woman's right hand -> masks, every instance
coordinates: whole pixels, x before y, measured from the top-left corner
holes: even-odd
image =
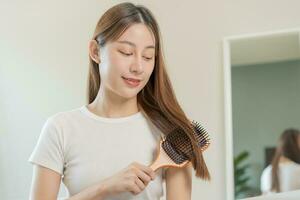
[[[143,191],[148,184],[152,179],[153,181],[155,177],[155,173],[150,167],[137,163],[138,162],[134,162],[119,172],[114,175],[103,180],[101,183],[104,188],[105,194],[105,196],[113,196],[120,193],[127,192],[131,192],[132,194],[136,195]]]

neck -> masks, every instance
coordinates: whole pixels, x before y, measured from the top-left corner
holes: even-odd
[[[105,91],[101,88],[98,93],[97,96],[93,102],[87,106],[90,111],[97,115],[104,117],[113,118],[117,118],[124,117],[135,114],[135,113],[139,112],[139,108],[137,102],[137,98],[136,96],[130,99],[127,99],[107,90]]]
[[[292,161],[288,158],[284,156],[281,156],[279,160],[280,163],[287,163]]]

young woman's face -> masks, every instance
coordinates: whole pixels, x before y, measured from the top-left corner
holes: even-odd
[[[124,98],[133,98],[141,91],[148,81],[154,68],[155,60],[155,37],[145,24],[134,24],[127,29],[116,41],[108,42],[104,47],[100,49],[100,62],[99,67],[101,79],[101,85]],[[138,79],[138,82],[125,80],[129,78]]]

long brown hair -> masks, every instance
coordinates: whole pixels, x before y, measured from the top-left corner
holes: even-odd
[[[278,192],[280,192],[280,182],[278,174],[279,168],[279,163],[281,156],[283,156],[287,158],[296,163],[300,164],[300,150],[298,142],[299,140],[300,135],[300,131],[296,129],[290,128],[291,129],[286,129],[281,135],[278,142],[274,157],[273,157],[271,165],[272,165],[272,181],[271,190]]]
[[[142,111],[145,115],[162,133],[166,135],[176,127],[182,128],[189,137],[191,141],[194,155],[191,159],[193,167],[196,171],[196,177],[209,180],[210,179],[210,175],[200,150],[197,146],[190,120],[188,119],[178,103],[166,70],[162,52],[159,27],[151,11],[143,6],[127,2],[125,3],[121,3],[114,6],[105,12],[98,22],[92,39],[97,40],[101,48],[109,41],[114,41],[120,37],[123,32],[132,25],[138,23],[143,23],[151,30],[155,38],[155,64],[154,69],[146,85],[137,95],[137,102]],[[88,101],[89,103],[93,102],[97,95],[101,83],[98,64],[90,58],[90,62],[88,80]]]

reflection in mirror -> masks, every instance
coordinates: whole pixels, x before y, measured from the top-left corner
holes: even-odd
[[[300,111],[300,60],[299,31],[284,31],[240,37],[233,37],[228,39],[228,60],[230,64],[231,100],[231,106],[232,122],[231,133],[232,152],[231,162],[234,158],[232,174],[234,197],[237,199],[294,190],[300,190],[300,119],[299,115]]]

